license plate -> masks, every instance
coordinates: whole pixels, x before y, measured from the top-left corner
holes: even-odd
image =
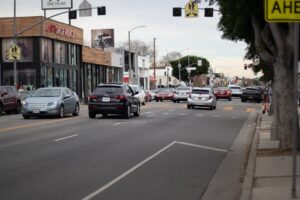
[[[207,99],[203,97],[203,98],[200,99],[205,100]]]
[[[254,97],[249,97],[249,99],[252,99]]]
[[[40,110],[38,109],[33,109],[33,113],[35,114],[39,114],[40,112]]]
[[[102,100],[102,102],[110,102],[110,97],[103,97]]]

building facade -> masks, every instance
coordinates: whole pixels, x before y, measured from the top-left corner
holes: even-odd
[[[121,65],[116,62],[115,54],[88,47],[83,47],[83,29],[56,21],[39,16],[33,17],[16,17],[16,33],[19,35],[14,43],[13,32],[13,18],[0,18],[0,53],[1,57],[0,68],[0,85],[14,85],[14,69],[10,54],[12,47],[16,44],[21,50],[20,60],[17,61],[17,88],[33,88],[59,86],[64,86],[76,91],[80,98],[85,99],[99,83],[110,82],[121,82],[123,75],[123,69]],[[21,34],[18,34],[33,25],[36,25]]]

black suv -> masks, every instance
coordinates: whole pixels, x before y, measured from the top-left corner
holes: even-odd
[[[134,116],[140,116],[140,104],[139,100],[135,95],[135,94],[130,86],[126,84],[110,83],[106,84],[100,84],[92,93],[88,98],[88,102],[89,116],[91,118],[95,118],[97,114],[102,114],[103,117],[105,117],[109,114],[120,114],[125,116],[128,120],[133,112]]]
[[[254,87],[246,87],[244,91],[242,93],[241,97],[241,101],[244,102],[247,100],[250,100],[257,101],[259,104],[262,100],[262,93],[260,88]]]
[[[0,86],[0,116],[4,111],[7,115],[8,114],[13,111],[17,113],[20,113],[21,111],[21,107],[22,107],[20,98],[18,93],[15,87],[13,86]]]

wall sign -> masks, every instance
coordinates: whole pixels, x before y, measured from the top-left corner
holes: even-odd
[[[75,32],[70,29],[68,29],[64,27],[53,24],[48,24],[46,28],[46,32],[47,32],[55,34],[59,36],[70,38],[75,38]]]
[[[41,1],[42,5],[42,9],[44,10],[51,9],[71,9],[73,6],[73,1],[71,0],[43,0]]]

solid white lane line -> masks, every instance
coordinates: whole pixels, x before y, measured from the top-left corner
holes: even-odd
[[[218,118],[223,116],[221,115],[213,115],[214,117],[218,117]]]
[[[189,143],[181,142],[176,142],[176,144],[180,144],[194,147],[204,149],[215,151],[223,152],[227,152],[227,150],[223,149],[210,147],[206,146],[193,144]]]
[[[89,200],[97,195],[98,195],[121,180],[148,162],[163,152],[169,148],[173,145],[176,144],[176,141],[174,141],[157,152],[144,160],[133,167],[124,173],[114,179],[110,182],[100,188],[87,196],[81,200]]]
[[[177,114],[184,116],[188,114],[185,113],[179,113]]]
[[[165,115],[169,115],[169,113],[162,113]]]
[[[150,114],[155,113],[151,111],[147,111],[147,112],[144,113],[146,114]]]
[[[56,142],[64,140],[75,137],[79,136],[76,134],[77,135],[66,136],[68,137],[60,138],[53,141]]]
[[[202,114],[196,114],[196,116],[201,117],[205,116]]]

